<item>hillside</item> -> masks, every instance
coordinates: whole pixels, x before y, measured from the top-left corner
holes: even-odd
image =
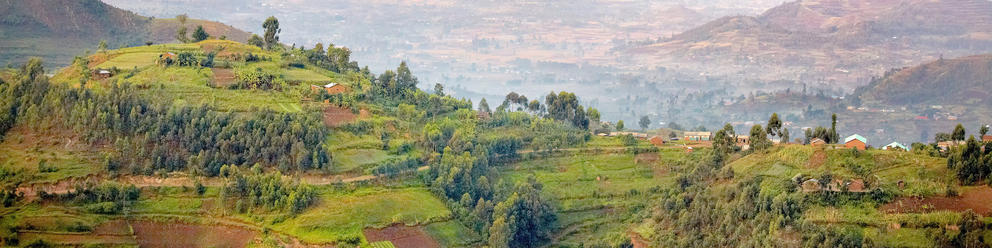
[[[581,145],[590,138],[587,131],[574,127],[589,120],[537,116],[523,112],[476,112],[469,101],[423,91],[405,63],[378,76],[360,68],[347,56],[327,58],[327,52],[340,54],[345,48],[287,50],[278,46],[270,50],[228,40],[208,40],[194,43],[144,45],[96,52],[47,77],[38,59],[0,75],[0,137],[0,245],[51,245],[114,244],[148,246],[165,244],[195,247],[293,246],[290,244],[389,247],[451,247],[478,246],[489,241],[483,237],[495,219],[534,222],[544,235],[505,241],[534,244],[546,242],[554,218],[537,182],[521,183],[514,188],[497,187],[498,167],[518,157],[517,151],[542,152]],[[584,109],[573,95],[561,91],[557,107],[544,107],[557,116]],[[492,210],[507,205],[537,214],[525,216]],[[491,226],[507,233],[522,232],[523,228],[512,226]]]
[[[858,89],[852,97],[860,98],[861,104],[891,106],[920,105],[966,105],[974,107],[987,107],[992,106],[992,59],[992,55],[978,55],[959,58],[938,60],[925,64],[893,71],[878,79],[866,86]]]
[[[0,36],[0,64],[22,63],[30,57],[41,57],[48,65],[59,67],[68,65],[74,57],[88,51],[95,51],[100,40],[107,40],[109,48],[141,45],[149,41],[156,43],[167,43],[174,42],[178,23],[175,19],[157,19],[145,17],[110,6],[98,0],[24,0],[22,1],[0,1]],[[220,23],[202,20],[189,20],[187,24],[191,32],[196,25],[202,25],[209,34],[218,37],[223,35],[232,40],[244,42],[249,37],[248,33]]]
[[[688,68],[703,71],[708,74],[728,76],[741,75],[748,79],[767,80],[794,80],[819,87],[851,89],[866,83],[867,79],[890,68],[908,66],[935,59],[940,56],[960,56],[992,52],[992,2],[984,0],[954,0],[950,1],[900,0],[849,1],[841,0],[803,0],[783,4],[755,17],[747,16],[733,16],[719,19],[653,44],[629,48],[625,52],[636,57],[633,61],[650,64],[686,63]]]

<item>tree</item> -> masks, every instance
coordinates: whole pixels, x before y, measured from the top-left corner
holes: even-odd
[[[989,130],[989,126],[987,125],[982,125],[979,131],[982,136],[984,136],[988,134]]]
[[[623,120],[618,120],[616,126],[617,131],[622,131],[624,128],[624,124]]]
[[[962,124],[958,124],[955,128],[951,135],[951,139],[954,141],[961,141],[965,140],[966,131],[965,130]]]
[[[782,129],[781,133],[780,134],[781,142],[786,143],[790,142],[789,141],[790,137],[789,129],[785,128],[787,129]]]
[[[279,26],[279,22],[277,18],[273,16],[270,16],[264,21],[263,26],[264,31],[265,29],[264,36],[264,40],[266,49],[272,49],[273,46],[277,45],[279,41],[279,37],[278,35],[281,31]]]
[[[26,80],[31,81],[36,81],[40,79],[44,78],[44,69],[43,64],[41,59],[36,57],[31,57],[25,65],[21,69],[22,75]]]
[[[177,15],[176,18],[179,22],[181,25],[185,25],[188,19],[188,15],[184,13],[185,14]]]
[[[601,116],[600,112],[596,109],[591,107],[589,107],[586,112],[588,117],[591,122],[598,125],[599,124],[601,120]]]
[[[107,41],[105,40],[101,40],[98,46],[98,50],[102,52],[107,50]]]
[[[720,155],[726,155],[737,151],[736,140],[737,136],[733,127],[733,126],[728,123],[722,129],[717,131],[714,135],[713,144],[714,150]]]
[[[193,33],[192,37],[194,42],[199,42],[205,40],[209,38],[209,34],[205,32],[205,31],[202,25],[198,25]]]
[[[832,116],[831,128],[829,131],[829,143],[838,143],[839,141],[839,135],[838,135],[836,127],[837,123],[837,116],[835,112]]]
[[[445,96],[443,84],[442,86],[440,83],[436,83],[434,87],[434,93],[439,96]]]
[[[782,127],[782,123],[777,114],[778,113],[773,113],[768,121],[766,128],[766,131],[768,135],[773,136],[780,136],[781,129]]]
[[[490,107],[485,98],[484,98],[479,102],[478,111],[486,113],[490,113],[491,111]]]
[[[751,148],[756,151],[763,150],[770,147],[771,143],[766,136],[768,136],[764,129],[760,125],[756,125],[751,128],[750,134],[750,138]]]
[[[262,41],[261,37],[256,34],[252,34],[252,35],[247,41],[249,45],[252,45],[260,48],[264,46],[265,45],[263,39]]]
[[[940,142],[951,141],[952,139],[952,135],[948,133],[939,132],[937,133],[936,133],[934,137],[936,142]]]
[[[646,130],[650,125],[651,121],[648,116],[642,116],[639,121],[639,123],[638,123],[641,128],[642,129]]]
[[[187,33],[187,28],[184,26],[180,26],[176,34],[176,39],[180,42],[184,43],[188,43],[189,41],[189,39]]]

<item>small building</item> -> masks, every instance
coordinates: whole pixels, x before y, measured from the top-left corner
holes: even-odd
[[[864,180],[860,179],[854,179],[846,183],[847,185],[847,191],[850,192],[862,193],[868,191],[865,183]]]
[[[801,185],[803,192],[816,192],[821,190],[821,186],[818,180],[816,179],[809,179],[805,181],[801,184]]]
[[[333,95],[336,94],[340,94],[345,92],[349,89],[345,86],[340,84],[334,83],[328,83],[330,84],[322,85],[311,85],[311,90],[315,91],[315,92],[323,90],[327,92],[327,94]]]
[[[985,142],[992,142],[992,135],[983,135],[982,137],[982,141]]]
[[[905,151],[909,151],[909,148],[897,142],[893,142],[883,147],[883,150],[890,150]]]
[[[740,146],[749,145],[750,143],[750,136],[744,135],[737,135],[735,138],[735,145]]]
[[[855,134],[845,138],[845,148],[852,148],[860,150],[865,150],[867,145],[867,139],[861,135]]]
[[[810,142],[809,142],[811,146],[816,147],[821,146],[826,144],[826,143],[823,139],[817,138],[813,138],[815,139],[810,140]]]
[[[97,68],[97,69],[91,71],[91,78],[99,80],[100,79],[104,79],[112,77],[114,74],[113,70],[107,69],[101,69]]]
[[[685,132],[683,136],[685,141],[710,141],[711,133],[712,132]]]
[[[947,150],[953,147],[964,145],[966,143],[963,141],[943,141],[937,143],[937,147],[942,150]]]
[[[656,146],[661,146],[665,144],[665,138],[660,136],[652,136],[648,141],[652,144]]]

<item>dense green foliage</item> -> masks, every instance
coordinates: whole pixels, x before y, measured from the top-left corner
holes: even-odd
[[[250,170],[233,167],[222,167],[221,174],[227,179],[227,183],[223,186],[221,196],[225,201],[229,197],[236,199],[234,206],[236,211],[243,213],[256,209],[271,211],[276,210],[284,210],[294,214],[300,213],[317,200],[317,195],[313,186],[305,185],[291,182],[282,178],[280,173],[263,173],[261,167],[257,165]]]
[[[134,173],[150,174],[158,170],[170,171],[187,170],[197,171],[207,175],[216,175],[223,164],[241,165],[259,163],[278,166],[281,170],[306,170],[330,167],[330,154],[322,147],[327,131],[316,113],[278,113],[263,111],[249,115],[211,111],[206,107],[161,106],[139,97],[128,84],[114,85],[104,93],[72,88],[65,85],[48,83],[44,77],[32,77],[29,69],[21,81],[3,85],[0,92],[7,115],[0,122],[0,127],[10,127],[17,123],[30,123],[30,127],[41,130],[55,128],[68,129],[84,135],[89,142],[112,142],[116,148],[106,167],[112,171],[124,169]]]
[[[992,143],[983,144],[976,140],[975,137],[970,137],[967,141],[964,146],[958,147],[952,150],[947,160],[947,167],[956,171],[956,175],[962,184],[970,185],[988,179],[992,171]]]
[[[113,214],[121,211],[139,198],[140,194],[140,190],[133,185],[124,185],[113,183],[104,183],[97,185],[90,184],[84,185],[77,185],[74,190],[64,194],[48,194],[43,192],[40,196],[44,199],[51,199],[58,200],[80,205],[84,205],[87,210],[94,213],[107,214]]]

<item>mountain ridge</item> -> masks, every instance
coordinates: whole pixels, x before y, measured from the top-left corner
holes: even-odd
[[[88,50],[96,50],[100,40],[106,40],[110,48],[142,45],[148,42],[159,44],[174,42],[179,22],[175,19],[161,19],[146,17],[108,5],[98,0],[29,0],[17,1],[0,1],[0,16],[4,16],[0,23],[0,51],[0,64],[24,62],[29,57],[42,57],[47,64],[55,66],[64,66],[69,64],[73,57],[83,53]],[[202,25],[207,33],[217,37],[224,36],[235,41],[244,42],[248,39],[249,33],[221,23],[205,20],[189,19],[186,23],[189,35],[197,25]]]

